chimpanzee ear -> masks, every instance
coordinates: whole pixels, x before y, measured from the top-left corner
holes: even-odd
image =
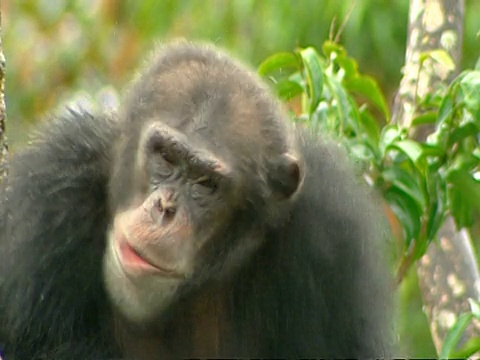
[[[284,200],[288,199],[296,193],[300,186],[303,176],[298,159],[293,155],[289,153],[284,153],[271,163],[271,167],[269,173],[269,184],[274,196],[277,200]]]

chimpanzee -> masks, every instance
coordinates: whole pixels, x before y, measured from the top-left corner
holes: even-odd
[[[177,42],[160,48],[130,87],[118,111],[91,112],[69,108],[43,125],[27,148],[11,157],[8,178],[2,186],[0,228],[0,342],[13,360],[131,359],[140,360],[195,358],[374,358],[389,355],[388,275],[378,250],[381,231],[374,206],[337,145],[318,138],[300,125],[293,124],[268,89],[254,73],[211,45]]]

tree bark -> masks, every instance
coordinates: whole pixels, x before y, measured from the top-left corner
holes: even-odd
[[[5,134],[6,112],[6,108],[4,99],[5,79],[5,58],[3,52],[3,46],[1,36],[0,37],[0,184],[7,173],[7,156],[8,150],[6,138]],[[0,35],[1,33],[1,2],[0,0]]]
[[[416,110],[416,98],[421,98],[432,92],[441,84],[447,85],[458,73],[461,56],[464,10],[464,0],[410,0],[409,28],[404,73],[394,104],[393,120],[409,129]],[[439,241],[431,244],[423,258],[417,264],[420,288],[422,293],[424,308],[429,321],[432,337],[438,354],[440,352],[446,335],[460,314],[469,311],[468,298],[479,299],[480,293],[478,287],[480,276],[469,233],[465,230],[457,231],[453,219],[448,217],[439,231],[438,236]],[[450,69],[430,58],[420,65],[420,55],[428,51],[444,49],[451,57],[455,64],[455,69]],[[463,344],[469,338],[480,335],[480,328],[477,323],[472,323],[467,329],[459,344]],[[417,129],[411,135],[418,140],[424,140],[433,127],[425,126]]]

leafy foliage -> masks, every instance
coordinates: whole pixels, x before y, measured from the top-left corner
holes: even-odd
[[[364,178],[381,193],[403,228],[404,250],[399,268],[404,270],[399,275],[399,281],[410,264],[424,254],[430,242],[434,239],[447,214],[454,216],[458,228],[470,227],[480,214],[480,71],[475,70],[463,72],[449,87],[418,101],[417,113],[422,114],[414,119],[410,128],[404,128],[392,123],[386,100],[374,79],[359,72],[357,61],[347,55],[344,48],[334,42],[328,41],[323,44],[321,56],[314,47],[301,48],[292,53],[278,53],[266,59],[259,67],[259,74],[270,79],[279,97],[295,105],[295,99],[300,99],[300,107],[292,107],[295,121],[303,123],[318,131],[328,133],[340,141],[363,171]],[[411,135],[415,127],[424,124],[434,124],[435,130],[424,142],[414,140]],[[424,56],[434,56],[440,61],[449,61],[443,54],[433,52]]]
[[[473,320],[480,321],[480,303],[473,299],[469,299],[470,305],[470,312],[466,313],[460,315],[453,326],[449,331],[446,337],[439,357],[441,358],[466,359],[480,351],[480,338],[476,337],[468,339],[461,349],[456,349],[458,343],[467,327]]]

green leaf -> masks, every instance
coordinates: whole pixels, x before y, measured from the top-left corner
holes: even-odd
[[[480,214],[480,182],[476,181],[466,169],[457,169],[451,170],[447,173],[447,180],[450,185],[447,192],[450,206],[451,213],[454,218],[458,228],[469,227],[473,225],[474,221],[474,214]]]
[[[447,177],[450,172],[461,170],[469,172],[475,168],[479,165],[478,158],[476,155],[475,148],[472,152],[468,151],[458,153],[455,157],[453,162],[452,162],[447,170]],[[469,173],[469,177],[473,178]]]
[[[479,320],[480,320],[480,303],[474,299],[470,298],[468,299],[471,311],[471,312],[476,319]]]
[[[435,124],[435,123],[437,119],[437,113],[435,112],[427,112],[415,117],[412,121],[412,126],[416,126],[426,124]]]
[[[343,57],[346,56],[346,51],[344,47],[333,41],[329,40],[328,40],[323,43],[322,47],[322,51],[327,59],[331,57],[333,53],[336,53],[336,57],[337,56]]]
[[[338,57],[335,59],[335,63],[344,71],[343,79],[347,81],[353,78],[360,76],[360,74],[358,70],[358,63],[352,58],[345,56],[336,56]]]
[[[450,357],[453,359],[469,359],[469,358],[480,350],[480,338],[478,337],[475,337],[468,339],[463,347],[459,350],[452,351]]]
[[[477,71],[480,71],[480,58],[477,59],[474,69]],[[478,36],[480,33],[480,31],[478,34],[477,32],[477,38]]]
[[[446,146],[450,147],[457,142],[461,141],[467,137],[472,136],[476,136],[479,134],[479,130],[475,124],[471,122],[469,122],[465,124],[454,129],[451,133],[448,139],[448,145]]]
[[[275,88],[278,96],[281,100],[285,101],[289,100],[297,95],[302,94],[303,90],[302,86],[296,82],[286,79],[280,81],[275,84]]]
[[[335,123],[335,135],[344,135],[348,124],[357,131],[360,120],[360,115],[356,109],[356,105],[338,79],[333,75],[325,74],[324,78],[326,87],[330,95],[336,101],[332,101],[332,109],[334,109],[336,113]]]
[[[322,97],[323,89],[323,71],[322,66],[320,61],[320,57],[317,52],[313,47],[309,47],[297,51],[302,60],[307,82],[307,86],[309,99],[309,114],[313,113],[320,101]]]
[[[382,157],[384,157],[388,146],[395,141],[397,141],[401,136],[401,132],[397,124],[392,124],[384,127],[381,132],[379,144],[379,147]]]
[[[444,123],[448,123],[451,121],[454,111],[454,106],[455,100],[454,100],[456,89],[453,82],[446,95],[442,100],[439,107],[437,121],[437,125],[440,126]]]
[[[443,149],[437,145],[433,144],[423,143],[419,143],[422,149],[422,156],[425,157],[432,157],[430,156],[437,157],[441,157],[445,155],[445,153]]]
[[[266,59],[259,65],[258,70],[258,75],[265,76],[274,72],[277,71],[288,68],[292,68],[298,70],[299,68],[299,62],[297,57],[293,53],[287,52],[280,52],[271,56]]]
[[[420,160],[423,160],[423,149],[421,145],[417,142],[409,139],[404,139],[406,140],[396,141],[392,143],[387,147],[387,151],[391,149],[395,149],[400,151],[406,155],[418,169],[422,172],[424,171],[426,166],[426,162]]]
[[[409,247],[412,239],[417,239],[420,232],[421,224],[421,210],[414,199],[397,187],[393,186],[385,190],[384,197],[390,207],[397,217],[403,228],[405,233],[406,246]]]
[[[354,140],[349,143],[349,150],[351,154],[353,157],[362,161],[370,161],[374,158],[374,154],[372,150],[367,144],[357,141]]]
[[[413,199],[416,203],[420,210],[425,207],[425,200],[424,195],[420,187],[419,182],[415,175],[399,167],[393,167],[393,166],[386,169],[382,172],[382,177],[387,181],[401,190]]]
[[[463,100],[468,111],[474,116],[477,123],[480,127],[480,71],[467,71],[461,80],[460,83],[461,92],[463,96]]]
[[[420,61],[422,62],[428,57],[432,58],[434,60],[438,63],[444,66],[447,70],[451,71],[455,69],[455,64],[448,52],[442,49],[438,49],[436,50],[428,51],[421,54]]]
[[[321,132],[325,129],[329,131],[327,124],[330,116],[331,116],[332,110],[325,102],[321,102],[314,113],[310,116],[308,118],[307,122],[310,121],[310,125],[312,129],[316,132]]]
[[[433,240],[444,221],[446,214],[446,187],[444,179],[436,172],[435,174],[430,168],[425,179],[426,180],[427,190],[429,194],[433,194],[430,206],[430,210],[426,228],[427,240],[429,242]],[[420,256],[424,254],[423,253],[418,255]]]
[[[480,147],[478,147],[474,149],[472,153],[472,156],[478,160],[479,162],[480,160]]]
[[[379,152],[378,148],[380,136],[380,131],[379,126],[376,120],[372,116],[366,108],[362,107],[359,111],[360,111],[360,119],[364,133],[367,138],[367,140],[371,146],[375,148],[375,152]]]
[[[445,338],[440,354],[439,358],[444,359],[450,358],[462,335],[467,327],[470,323],[474,316],[470,313],[466,313],[459,316],[454,326],[450,329]]]
[[[373,103],[383,114],[388,121],[390,117],[388,106],[384,96],[381,90],[376,81],[372,78],[367,76],[362,76],[360,75],[345,81],[345,85],[348,90],[359,94],[363,96]]]

